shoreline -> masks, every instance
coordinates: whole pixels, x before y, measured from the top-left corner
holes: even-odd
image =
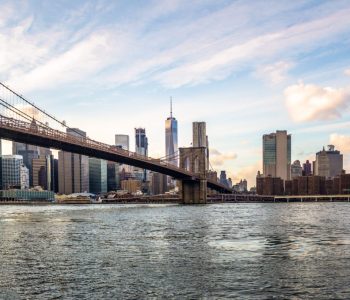
[[[65,203],[53,202],[31,201],[0,201],[0,206],[12,205],[15,206],[54,206],[61,205],[65,206],[76,205],[113,205],[138,204],[142,205],[153,204],[162,204],[166,205],[168,204],[191,205],[196,205],[194,204],[183,204],[178,201],[120,201],[95,203],[77,202]],[[266,200],[262,201],[254,200],[229,200],[223,201],[213,200],[215,201],[208,200],[206,204],[228,204],[226,203],[235,204],[242,203],[246,204],[253,203],[277,203],[275,204],[282,203],[334,203],[332,202],[341,203],[350,203],[349,199],[335,199],[331,200],[327,199],[309,200],[311,199],[299,200],[294,199],[288,200],[282,200]]]

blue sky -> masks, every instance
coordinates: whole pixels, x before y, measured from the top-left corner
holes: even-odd
[[[177,1],[0,1],[0,79],[70,125],[85,130],[90,137],[112,144],[116,133],[128,134],[133,137],[134,127],[145,126],[150,145],[150,155],[156,157],[165,155],[164,122],[169,113],[169,96],[174,98],[174,114],[179,123],[179,146],[189,146],[191,141],[191,121],[206,121],[212,155],[212,166],[218,170],[225,169],[233,179],[247,178],[250,185],[254,185],[254,178],[262,159],[261,144],[262,134],[284,129],[292,134],[292,160],[314,159],[314,153],[331,142],[344,153],[346,169],[350,169],[349,101],[350,79],[350,1],[269,1]]]

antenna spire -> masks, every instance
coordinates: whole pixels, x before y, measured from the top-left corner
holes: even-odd
[[[172,119],[172,96],[170,96],[170,116]]]

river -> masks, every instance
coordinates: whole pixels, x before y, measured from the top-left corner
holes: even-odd
[[[285,203],[245,204],[241,203],[198,206],[166,205],[86,205],[0,206],[0,299],[129,299],[162,298],[192,299],[205,298],[274,299],[350,299],[350,203]]]

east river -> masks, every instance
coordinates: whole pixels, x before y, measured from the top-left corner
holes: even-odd
[[[61,206],[57,205],[37,206],[0,206],[0,299],[123,299],[166,298],[189,299],[212,298],[263,299],[350,299],[350,203],[272,203],[267,204],[224,204],[200,206],[162,205],[111,205]]]

